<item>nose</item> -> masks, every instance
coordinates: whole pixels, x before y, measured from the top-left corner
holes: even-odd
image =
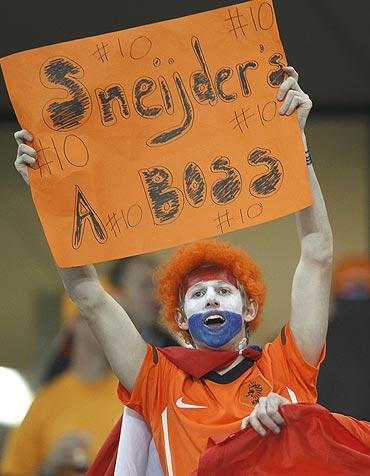
[[[210,308],[219,307],[220,305],[220,303],[217,295],[214,290],[208,290],[206,297],[206,308]]]

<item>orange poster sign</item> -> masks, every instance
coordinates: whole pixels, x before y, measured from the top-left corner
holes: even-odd
[[[44,47],[8,56],[0,61],[11,100],[21,126],[31,131],[34,137],[33,146],[37,151],[38,169],[30,171],[33,198],[54,257],[60,266],[70,266],[113,259],[156,250],[203,238],[222,234],[271,220],[303,208],[311,203],[302,143],[296,117],[279,116],[276,95],[283,78],[281,68],[287,64],[279,35],[272,1],[255,0],[195,15]]]

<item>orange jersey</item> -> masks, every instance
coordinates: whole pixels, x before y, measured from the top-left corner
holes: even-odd
[[[180,369],[161,353],[149,346],[139,375],[131,395],[121,390],[120,397],[124,403],[142,415],[150,426],[159,454],[162,466],[167,476],[188,476],[197,468],[199,458],[205,449],[209,437],[231,434],[239,430],[243,418],[251,413],[259,398],[273,391],[295,402],[315,403],[317,398],[316,384],[319,366],[324,357],[324,350],[317,366],[312,366],[305,361],[297,347],[289,326],[285,326],[278,338],[265,346],[260,359],[256,362],[244,361],[223,375],[211,372],[199,380]]]

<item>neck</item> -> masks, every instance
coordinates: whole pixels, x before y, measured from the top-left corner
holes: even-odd
[[[242,355],[238,355],[232,364],[223,369],[220,369],[216,371],[219,375],[223,375],[229,371],[236,366],[246,358]]]

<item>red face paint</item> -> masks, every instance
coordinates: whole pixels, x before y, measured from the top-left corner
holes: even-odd
[[[181,289],[182,295],[185,295],[188,289],[199,282],[204,281],[218,280],[227,282],[231,284],[235,287],[237,287],[237,280],[230,270],[219,265],[215,264],[206,264],[189,272],[185,277],[182,284]]]

